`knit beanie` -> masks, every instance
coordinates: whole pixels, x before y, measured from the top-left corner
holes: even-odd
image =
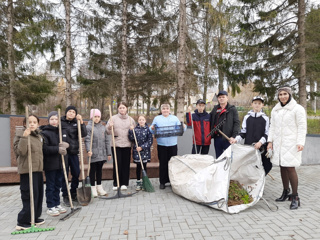
[[[58,116],[58,112],[56,111],[51,111],[48,115],[48,122],[52,116]]]
[[[93,110],[94,112],[95,117],[96,116],[100,116],[101,118],[101,113],[99,109],[91,109],[90,114],[90,118],[91,120],[94,116],[93,115]]]
[[[277,92],[278,96],[280,92],[283,91],[287,92],[290,96],[292,95],[292,91],[291,87],[287,86],[283,86],[279,88]]]
[[[65,111],[65,113],[66,115],[69,110],[74,110],[77,116],[77,111],[76,107],[72,106],[68,106]]]

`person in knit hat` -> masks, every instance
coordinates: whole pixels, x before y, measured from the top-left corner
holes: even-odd
[[[72,177],[71,182],[71,186],[70,191],[73,202],[77,200],[77,196],[76,189],[78,188],[80,171],[78,154],[79,152],[78,128],[77,120],[79,120],[81,125],[81,136],[86,138],[87,134],[86,124],[85,126],[81,115],[77,113],[76,107],[72,106],[68,106],[65,112],[65,116],[61,117],[61,124],[63,141],[69,142],[69,148],[67,149],[68,157],[68,163],[66,168],[68,176],[69,168],[70,167]],[[63,200],[66,206],[69,206],[69,202],[67,190],[65,182],[62,185],[62,190]]]
[[[90,120],[86,126],[88,135],[85,138],[85,145],[89,158],[91,155],[90,171],[89,175],[92,192],[93,197],[97,197],[98,195],[102,196],[108,194],[103,188],[102,183],[102,169],[103,165],[107,160],[111,161],[111,153],[110,138],[107,134],[105,126],[101,123],[101,113],[99,109],[91,109],[90,114]],[[92,145],[92,149],[90,152],[91,135],[93,125],[94,127],[93,132]],[[96,186],[95,181],[97,184]]]
[[[278,96],[279,103],[272,109],[271,116],[271,123],[268,136],[268,143],[267,150],[274,150],[271,159],[272,164],[280,166],[280,168],[283,190],[282,195],[275,201],[285,201],[289,198],[291,200],[290,209],[297,209],[300,205],[300,199],[298,195],[298,177],[295,168],[301,165],[302,150],[304,149],[307,129],[306,112],[304,108],[295,101],[292,96],[292,91],[289,86],[279,87],[277,98]],[[289,183],[292,189],[292,194],[289,195],[290,192]]]
[[[62,160],[61,155],[65,155],[65,162],[67,158],[67,149],[70,145],[66,142],[60,143],[59,138],[59,131],[58,127],[59,121],[58,116],[58,112],[53,111],[48,114],[48,125],[40,126],[41,134],[44,140],[43,143],[43,154],[44,170],[46,178],[46,192],[45,190],[47,209],[47,214],[51,216],[57,216],[68,211],[60,205],[60,191],[64,179],[63,175],[62,164]]]

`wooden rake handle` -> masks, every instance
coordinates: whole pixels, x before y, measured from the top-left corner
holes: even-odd
[[[116,169],[117,186],[118,189],[120,186],[119,180],[118,167],[117,159],[116,148],[115,143],[114,130],[114,126],[111,127],[112,137],[113,143],[114,157],[114,161]],[[110,104],[109,106],[110,118],[109,122],[111,120],[112,122],[112,112]]]
[[[63,170],[64,174],[68,196],[71,209],[73,209],[73,205],[71,197],[70,189],[68,183],[68,175],[67,177],[65,162],[64,155],[61,154]],[[61,116],[60,109],[58,109],[58,115],[59,127],[58,125],[59,129],[59,142],[62,143],[62,137],[61,120]]]

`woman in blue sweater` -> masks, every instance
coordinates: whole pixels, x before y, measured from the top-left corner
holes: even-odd
[[[169,137],[161,137],[157,138],[157,146],[159,162],[159,171],[160,189],[165,189],[165,184],[169,182],[168,163],[171,157],[177,155],[177,144],[178,136],[171,136]],[[158,127],[175,126],[182,124],[176,116],[170,114],[170,106],[167,102],[161,105],[161,115],[155,117],[150,128],[151,132],[154,133],[155,125]],[[186,126],[184,126],[184,131],[186,130]]]

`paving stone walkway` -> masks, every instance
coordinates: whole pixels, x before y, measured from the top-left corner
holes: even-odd
[[[46,206],[44,201],[42,217],[46,220],[44,227],[55,227],[55,231],[37,233],[10,235],[15,229],[17,215],[21,208],[21,202],[19,190],[19,186],[0,186],[0,240],[10,239],[55,240],[63,239],[88,240],[102,240],[106,239],[115,240],[125,239],[130,240],[163,240],[168,239],[183,240],[200,239],[213,240],[256,239],[254,240],[271,239],[283,240],[290,239],[320,239],[320,165],[304,166],[297,169],[299,180],[299,194],[301,198],[301,207],[297,210],[289,210],[290,202],[275,203],[274,199],[280,196],[282,189],[278,166],[274,167],[271,173],[275,180],[267,176],[264,196],[273,210],[277,204],[279,210],[272,212],[262,200],[254,206],[238,214],[233,215],[191,202],[176,195],[172,191],[170,186],[163,190],[159,189],[158,179],[150,179],[156,190],[155,193],[140,192],[132,197],[110,200],[105,200],[96,198],[87,207],[82,207],[81,211],[66,221],[59,221],[59,217],[51,217],[46,214]],[[103,181],[103,185],[108,189],[111,196],[115,193],[111,191],[112,181]],[[131,180],[128,192],[134,190],[135,181]]]

